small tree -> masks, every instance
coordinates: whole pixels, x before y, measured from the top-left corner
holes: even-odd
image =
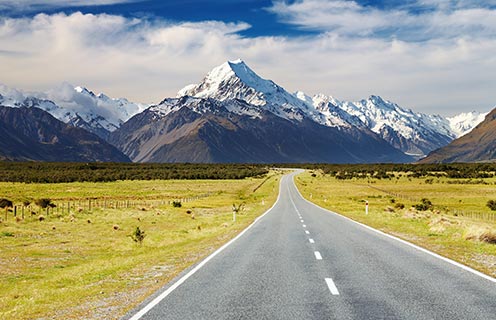
[[[486,205],[493,211],[496,211],[496,201],[494,200],[489,200]]]
[[[139,226],[138,228],[137,226],[135,230],[130,236],[133,240],[135,242],[141,245],[145,237],[146,236],[144,231],[140,230]]]
[[[3,198],[1,198],[0,201],[0,208],[9,208],[13,207],[13,202],[7,199]]]

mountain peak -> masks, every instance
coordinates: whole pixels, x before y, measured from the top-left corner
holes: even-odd
[[[266,94],[276,92],[278,87],[273,81],[263,79],[252,70],[247,65],[242,59],[236,59],[238,60],[228,61],[212,69],[206,76],[200,84],[194,84],[186,86],[178,92],[177,97],[188,95],[203,98],[212,97],[221,100],[236,98],[241,98],[236,94],[240,87],[251,88],[255,92]],[[229,93],[224,97],[219,97],[219,92]]]

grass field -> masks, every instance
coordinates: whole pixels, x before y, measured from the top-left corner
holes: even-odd
[[[309,171],[297,176],[295,180],[299,189],[305,198],[323,207],[414,243],[479,270],[492,276],[496,276],[496,236],[495,213],[486,206],[488,200],[496,200],[496,178],[484,179],[484,184],[458,184],[463,181],[445,178],[425,179],[417,179],[398,174],[393,179],[363,179],[339,180],[316,170],[312,175]],[[421,203],[422,198],[426,198],[432,202],[434,208],[424,211],[417,210],[411,207]],[[365,201],[369,201],[369,214],[365,215]],[[400,209],[403,203],[404,208]]]
[[[39,222],[39,215],[26,215],[25,220],[15,221],[12,211],[7,213],[7,220],[1,211],[0,236],[0,319],[106,319],[119,318],[153,292],[168,282],[180,272],[209,254],[233,237],[273,204],[277,196],[280,174],[271,171],[270,178],[248,178],[240,180],[181,180],[121,181],[101,183],[78,182],[74,183],[44,184],[0,183],[0,196],[19,204],[28,199],[49,198],[60,207],[70,201],[77,205],[68,212],[55,209],[48,216],[42,212],[44,220]],[[137,201],[138,205],[120,209],[79,207],[79,198],[85,204],[88,198],[96,198],[100,201]],[[133,241],[130,236],[137,227],[144,231],[146,235],[141,245]],[[232,206],[244,202],[244,210],[238,214],[236,222],[232,222]],[[172,207],[168,202],[177,199],[190,199],[179,208]],[[163,200],[162,204],[158,204],[157,200]]]

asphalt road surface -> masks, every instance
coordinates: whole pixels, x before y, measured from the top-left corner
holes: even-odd
[[[126,319],[352,319],[496,319],[496,284],[494,279],[481,276],[410,245],[392,238],[313,205],[302,198],[296,188],[291,174],[283,177],[278,201],[271,209],[240,237],[195,268],[186,271],[132,313]]]

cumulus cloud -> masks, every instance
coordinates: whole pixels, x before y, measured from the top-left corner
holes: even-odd
[[[60,13],[51,15],[40,14],[30,18],[5,18],[0,20],[0,81],[11,87],[34,91],[45,91],[65,81],[86,87],[116,97],[125,97],[137,102],[156,103],[167,97],[173,97],[179,89],[192,82],[199,82],[210,69],[226,61],[241,58],[263,77],[272,79],[290,91],[302,90],[309,94],[324,93],[348,100],[358,100],[372,94],[378,94],[403,106],[430,113],[450,114],[475,108],[485,112],[496,103],[494,71],[496,67],[496,39],[479,37],[442,38],[419,42],[377,37],[355,37],[332,31],[324,31],[317,36],[297,37],[262,37],[248,38],[240,36],[238,32],[251,27],[244,22],[230,23],[215,21],[180,23],[142,19],[132,19],[113,15],[76,13],[68,15]],[[374,29],[379,23],[371,19],[370,26]]]

